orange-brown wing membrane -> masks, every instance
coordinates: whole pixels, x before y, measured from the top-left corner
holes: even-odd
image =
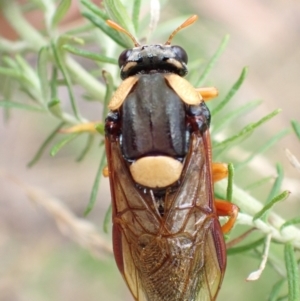
[[[176,194],[173,198],[169,198],[167,203],[171,206],[166,208],[166,215],[164,224],[166,233],[172,233],[173,244],[180,245],[176,240],[182,239],[181,250],[179,253],[182,257],[180,261],[182,264],[181,270],[178,274],[178,281],[175,285],[179,290],[178,295],[172,296],[173,300],[214,300],[221,284],[226,264],[226,259],[224,241],[219,222],[213,204],[213,190],[211,176],[211,169],[210,148],[208,136],[208,131],[203,136],[195,134],[192,136],[190,150],[186,160],[184,172],[181,179],[182,183]],[[182,253],[186,251],[186,256]],[[170,288],[173,283],[169,283]]]
[[[211,175],[211,164],[209,140],[207,131],[204,136],[193,134],[189,151],[181,179],[181,184],[177,190],[167,189],[164,200],[159,200],[151,193],[138,189],[133,181],[120,151],[119,142],[106,140],[113,204],[114,239],[113,239],[115,256],[119,268],[136,301],[193,301],[214,301],[223,278],[226,263],[225,248],[221,230],[213,203],[213,195]],[[157,201],[164,201],[164,215],[160,215],[157,206]]]
[[[159,231],[159,220],[154,208],[151,205],[151,197],[146,201],[144,196],[137,190],[121,153],[118,141],[110,141],[106,137],[106,151],[108,158],[108,164],[110,177],[113,211],[113,244],[115,257],[118,267],[134,297],[138,301],[148,300],[145,296],[144,290],[139,273],[137,269],[134,257],[139,248],[139,238],[148,233],[153,235]]]

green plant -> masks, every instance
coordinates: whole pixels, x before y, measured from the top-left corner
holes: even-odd
[[[45,139],[28,165],[34,166],[48,149],[53,157],[64,147],[80,136],[85,136],[86,142],[78,156],[78,161],[83,161],[98,141],[97,148],[102,148],[91,194],[85,213],[89,213],[95,204],[102,170],[105,165],[105,156],[103,148],[103,124],[107,111],[107,104],[116,86],[120,83],[116,58],[124,47],[131,47],[131,42],[123,35],[108,27],[104,22],[109,18],[114,20],[137,37],[147,36],[147,25],[156,26],[158,21],[155,9],[142,20],[140,16],[141,1],[127,1],[127,10],[119,0],[105,0],[102,9],[86,0],[81,1],[83,15],[88,22],[61,34],[58,26],[65,15],[72,1],[61,0],[57,7],[54,1],[33,1],[29,4],[41,10],[45,21],[45,31],[41,33],[29,25],[23,16],[23,11],[32,7],[18,6],[15,2],[4,0],[0,5],[5,16],[21,37],[18,42],[10,42],[1,37],[0,42],[1,63],[0,74],[3,80],[0,105],[3,109],[5,119],[9,118],[12,109],[19,109],[44,113],[49,118],[57,120],[57,125],[49,134],[44,133]],[[233,169],[231,169],[229,180],[217,184],[215,193],[218,197],[227,199],[237,204],[241,208],[236,229],[242,236],[246,230],[255,228],[257,234],[255,239],[249,234],[247,242],[241,242],[241,246],[228,248],[228,254],[233,256],[240,253],[258,258],[264,257],[258,273],[251,277],[256,278],[263,269],[267,259],[278,275],[278,280],[269,296],[269,300],[281,300],[280,294],[292,301],[300,299],[299,284],[299,274],[295,249],[298,250],[300,246],[300,230],[293,225],[299,223],[299,218],[286,222],[271,210],[276,203],[285,199],[290,192],[281,189],[283,174],[282,166],[277,165],[278,175],[264,204],[248,194],[247,190],[233,184]],[[225,136],[221,142],[216,138],[229,123],[234,123],[240,118],[257,107],[261,101],[253,101],[230,111],[223,117],[222,113],[242,84],[247,74],[248,69],[244,68],[240,76],[221,101],[215,101],[210,104],[213,119],[212,136],[214,159],[224,161],[225,153],[237,147],[264,123],[278,114],[280,110],[275,110],[266,116],[244,127],[236,133]],[[75,84],[83,89],[82,102],[96,102],[104,108],[97,128],[102,135],[84,131],[61,134],[60,130],[90,122],[78,107],[78,97],[74,91]],[[195,87],[206,83],[210,71],[225,48],[228,41],[227,35],[214,55],[208,63],[193,61],[189,63],[190,69],[188,79]],[[236,170],[240,173],[256,155],[264,153],[291,130],[284,129],[251,153],[244,161],[234,160]],[[158,25],[160,33],[170,33],[186,16],[181,17]],[[96,64],[88,71],[70,54],[90,59]],[[284,248],[284,260],[269,247],[275,243]],[[269,177],[252,182],[249,191],[253,190],[271,179]],[[188,51],[193,49],[192,39],[178,37]],[[28,53],[35,54],[37,58],[37,64],[34,68],[27,60]],[[100,48],[100,54],[86,50],[92,41]],[[61,87],[67,91],[69,105],[60,97]],[[287,277],[288,289],[283,288]],[[242,231],[238,229],[240,224],[245,226]],[[18,94],[13,93],[16,85],[18,89]],[[199,75],[199,63],[203,70]],[[21,102],[20,94],[26,100]],[[109,218],[104,227],[108,228]]]

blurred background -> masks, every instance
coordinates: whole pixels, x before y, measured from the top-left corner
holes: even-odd
[[[100,148],[95,147],[87,158],[81,163],[74,162],[85,140],[80,138],[60,151],[54,158],[45,153],[39,163],[32,168],[26,166],[48,134],[56,127],[57,122],[42,114],[13,110],[9,122],[5,122],[1,113],[0,140],[0,301],[92,300],[132,300],[115,265],[110,249],[112,235],[103,233],[103,221],[110,202],[110,196],[107,179],[102,179],[96,206],[87,217],[82,216],[89,198],[99,161]],[[244,160],[252,150],[284,128],[289,127],[291,119],[300,121],[299,111],[300,47],[300,3],[296,1],[239,0],[217,1],[172,0],[164,6],[161,16],[162,22],[178,16],[197,14],[200,20],[182,34],[193,46],[190,53],[191,60],[200,59],[204,65],[216,50],[225,34],[230,34],[230,43],[208,78],[208,84],[219,88],[221,97],[225,95],[229,88],[238,78],[244,65],[249,67],[248,77],[232,103],[233,107],[255,99],[263,99],[262,105],[234,126],[233,132],[251,122],[256,121],[277,108],[282,108],[282,113],[258,130],[236,158],[226,155],[237,163],[240,155]],[[268,293],[279,277],[269,266],[258,281],[250,283],[244,280],[260,264],[257,259],[240,255],[229,259],[225,280],[219,295],[219,300],[231,300],[256,301],[267,300]],[[292,196],[277,208],[284,218],[294,217],[299,210],[299,173],[290,166],[284,152],[286,147],[299,157],[299,142],[292,132],[262,157],[258,156],[249,166],[249,176],[258,178],[269,175],[276,175],[275,162],[284,164],[285,174],[284,189],[292,191]],[[101,112],[98,104],[88,102],[81,106],[82,112],[92,120],[96,120]],[[77,11],[75,0],[74,9],[66,19],[64,26],[72,26],[72,22],[84,22]],[[0,23],[1,34],[12,36],[4,23]],[[254,182],[255,178],[238,178],[238,183]],[[262,191],[256,195],[263,202],[268,192]],[[167,35],[162,37],[158,34],[160,41],[166,41]],[[33,203],[28,197],[28,193],[32,195]],[[85,232],[88,238],[80,237]]]

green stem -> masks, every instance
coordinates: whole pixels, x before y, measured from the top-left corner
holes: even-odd
[[[96,99],[103,100],[105,93],[105,89],[104,84],[103,84],[89,73],[78,63],[73,59],[69,57],[67,57],[65,63],[68,69],[70,75],[75,82],[80,83],[81,86],[88,92],[90,96]]]
[[[233,185],[233,191],[234,193],[232,201],[235,204],[240,208],[240,211],[246,214],[239,214],[238,223],[245,224],[257,228],[264,233],[268,233],[272,232],[273,238],[280,242],[285,242],[289,241],[296,247],[300,248],[300,231],[297,227],[291,226],[287,227],[280,231],[280,227],[284,224],[285,220],[277,214],[271,212],[269,215],[268,224],[260,219],[253,222],[253,216],[263,208],[263,204],[253,197],[248,194],[249,193],[235,185]],[[215,186],[215,191],[222,195],[226,195],[227,189],[227,181],[219,181]]]
[[[4,52],[5,53],[15,53],[15,52],[19,53],[28,50],[26,51],[31,50],[33,49],[32,45],[31,45],[24,41],[20,41],[14,42],[8,40],[4,38],[0,38],[0,51]]]
[[[19,6],[16,1],[6,0],[2,0],[0,3],[0,9],[4,16],[11,26],[18,34],[23,40],[28,42],[34,49],[38,50],[47,43],[46,42],[42,35],[25,19],[21,11]]]

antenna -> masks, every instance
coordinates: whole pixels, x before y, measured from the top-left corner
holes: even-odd
[[[106,22],[108,26],[110,26],[112,28],[125,34],[133,41],[135,47],[137,47],[141,46],[137,41],[133,35],[119,25],[115,22],[111,20],[107,20]]]
[[[188,26],[192,25],[198,18],[198,16],[197,15],[193,15],[190,17],[183,23],[172,32],[167,41],[165,44],[166,45],[170,45],[173,38],[178,32]]]

